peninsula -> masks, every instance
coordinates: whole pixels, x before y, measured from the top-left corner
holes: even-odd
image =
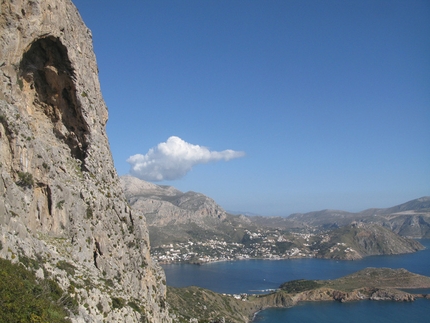
[[[261,295],[232,295],[220,294],[198,287],[175,288],[168,287],[167,299],[172,308],[181,319],[191,322],[218,322],[249,323],[257,312],[269,308],[286,308],[294,306],[300,302],[327,301],[349,302],[362,300],[381,301],[411,302],[418,298],[430,299],[430,295],[403,291],[405,289],[430,288],[430,277],[414,274],[404,269],[374,268],[367,268],[350,275],[333,280],[297,280],[284,283],[273,293]]]

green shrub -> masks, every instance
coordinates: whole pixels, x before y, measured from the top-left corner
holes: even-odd
[[[91,207],[89,205],[86,210],[86,218],[88,219],[92,219],[93,217],[93,211]]]
[[[127,305],[129,306],[135,311],[139,313],[143,312],[141,308],[136,302],[132,301],[129,301]]]
[[[21,91],[23,90],[23,86],[24,86],[23,82],[21,78],[18,78],[17,81],[17,83]]]
[[[112,307],[115,308],[120,309],[124,307],[125,305],[125,300],[121,298],[112,297],[111,300],[112,298]]]
[[[27,172],[18,172],[18,176],[19,180],[16,184],[22,187],[27,187],[29,188],[33,186],[34,184],[33,175]]]
[[[68,315],[66,309],[60,305],[64,296],[63,292],[56,282],[49,280],[37,280],[33,272],[26,270],[21,264],[12,264],[9,260],[0,259],[0,322],[29,322],[33,323],[40,322],[61,323],[72,322],[65,317]]]
[[[63,206],[65,202],[65,200],[60,200],[62,201],[57,202],[56,207],[61,210],[63,209]]]
[[[283,290],[289,293],[297,293],[301,292],[318,288],[321,285],[317,282],[312,280],[307,280],[302,279],[298,280],[294,280],[287,282],[284,283],[279,287]]]
[[[67,274],[73,276],[75,275],[75,271],[76,267],[73,265],[65,261],[62,260],[57,262],[56,267],[67,272]]]
[[[115,285],[112,279],[109,278],[104,280],[107,286],[113,288],[115,287]]]
[[[96,306],[99,311],[99,312],[103,313],[103,305],[99,302]]]
[[[19,261],[28,269],[34,269],[36,270],[40,268],[40,266],[39,262],[43,261],[42,260],[40,255],[36,255],[37,260],[24,256],[19,256]]]

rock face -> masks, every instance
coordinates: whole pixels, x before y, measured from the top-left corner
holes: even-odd
[[[370,300],[384,300],[402,302],[410,302],[415,301],[415,297],[412,294],[394,289],[378,289],[370,296]]]
[[[144,216],[129,208],[114,167],[105,130],[108,114],[100,91],[97,66],[92,46],[91,33],[84,24],[75,6],[68,0],[3,1],[0,6],[0,256],[15,262],[24,257],[38,259],[43,269],[37,274],[57,280],[64,290],[69,289],[79,305],[77,313],[70,315],[73,322],[170,322],[165,301],[166,290],[164,272],[150,259],[148,235]]]
[[[342,303],[347,302],[363,300],[382,301],[411,302],[415,300],[415,296],[406,292],[392,288],[381,289],[377,288],[372,290],[364,288],[348,292],[324,288],[320,288],[320,289],[304,292],[293,297],[294,304],[300,301],[337,301]]]
[[[367,299],[368,297],[358,290],[358,291],[355,290],[350,292],[346,292],[327,288],[322,288],[313,290],[300,293],[294,297],[294,302],[305,301],[331,301],[333,300],[341,302],[346,302]]]

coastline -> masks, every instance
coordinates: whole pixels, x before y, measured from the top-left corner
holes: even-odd
[[[216,320],[210,313],[218,313],[219,317],[228,318],[230,322],[253,323],[260,312],[272,308],[291,308],[305,302],[330,302],[349,303],[359,301],[377,301],[412,302],[418,299],[430,299],[430,293],[426,293],[422,288],[430,289],[430,277],[412,273],[404,269],[376,268],[366,268],[355,273],[332,280],[294,280],[283,284],[274,292],[263,294],[243,294],[237,295],[216,293],[210,290],[194,286],[169,288],[169,295],[175,295],[167,298],[171,305],[182,310],[184,314],[188,314],[194,310],[189,310],[204,299],[208,309],[208,313],[203,313],[200,305],[194,311],[194,316],[187,318],[195,318],[199,320],[209,319]],[[209,304],[224,304],[217,308],[209,308]],[[296,288],[292,290],[288,288],[292,283]],[[178,304],[177,299],[182,297],[182,303]],[[228,309],[235,309],[235,313],[231,313]]]
[[[430,239],[424,238],[419,239],[413,239],[416,241],[423,247],[413,252],[402,253],[388,254],[383,254],[367,255],[360,258],[349,258],[347,257],[343,258],[316,256],[312,254],[300,254],[289,256],[282,257],[278,256],[262,257],[239,257],[231,259],[224,258],[220,259],[212,259],[197,261],[182,260],[178,261],[162,261],[152,258],[160,265],[166,265],[187,264],[200,266],[203,265],[224,262],[229,262],[249,260],[281,261],[283,260],[306,259],[322,259],[340,261],[344,261],[351,262],[364,259],[371,257],[388,256],[404,255],[417,253],[430,248]]]
[[[319,257],[311,255],[299,256],[277,257],[244,257],[232,259],[221,259],[205,261],[162,261],[154,260],[160,265],[175,265],[184,264],[195,265],[199,266],[217,263],[228,262],[242,261],[251,260],[278,261],[288,260],[303,259],[321,259],[337,261],[342,261],[351,262],[362,259],[371,257],[388,256],[400,255],[411,254],[409,253],[400,253],[396,254],[371,255],[356,259],[348,258],[343,259],[327,257]],[[411,253],[421,252],[420,251],[427,249],[424,245],[424,248]]]
[[[220,259],[207,261],[203,261],[197,262],[199,261],[158,261],[156,260],[158,264],[163,265],[168,265],[185,264],[201,266],[202,265],[217,263],[228,262],[242,261],[251,260],[277,261],[299,259],[324,259],[331,260],[350,261],[354,261],[347,259],[336,259],[330,258],[316,257],[312,255],[307,255],[305,256],[299,256],[277,257],[242,257],[231,259]]]

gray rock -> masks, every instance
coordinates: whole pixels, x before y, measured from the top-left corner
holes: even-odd
[[[114,167],[105,129],[108,113],[100,91],[97,66],[92,44],[92,36],[75,7],[69,0],[31,0],[2,1],[0,13],[0,235],[1,247],[0,256],[15,262],[24,256],[37,260],[49,276],[57,281],[64,290],[72,286],[79,305],[79,312],[71,317],[74,322],[140,322],[144,317],[151,322],[171,322],[165,301],[166,291],[164,271],[150,259],[148,234],[144,216],[129,208]],[[137,312],[127,304],[131,302],[139,306],[142,310]],[[123,299],[122,306],[113,306],[113,299]]]

